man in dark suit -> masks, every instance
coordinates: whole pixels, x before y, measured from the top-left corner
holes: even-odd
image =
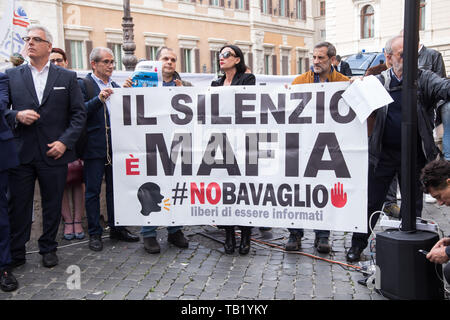
[[[336,67],[337,71],[346,76],[350,77],[352,76],[352,72],[350,67],[348,63],[342,60],[340,55],[336,55],[336,57],[334,61],[333,62],[334,67]]]
[[[8,179],[8,173],[7,169],[17,166],[19,162],[18,161],[16,150],[13,140],[13,135],[5,120],[4,114],[9,101],[8,84],[8,78],[4,73],[0,73],[0,160],[0,286],[1,290],[7,292],[16,290],[18,286],[18,282],[17,281],[11,272],[9,265],[11,261],[10,246],[10,233],[8,213],[8,204],[6,195]]]
[[[76,73],[56,66],[49,61],[52,45],[52,36],[45,27],[39,25],[29,26],[27,36],[22,39],[26,42],[27,54],[30,60],[30,64],[7,70],[10,83],[9,90],[11,109],[6,111],[6,119],[13,127],[14,138],[19,156],[19,166],[9,170],[10,205],[9,212],[11,231],[11,251],[12,259],[11,266],[14,267],[25,263],[25,244],[29,239],[31,230],[35,181],[38,178],[42,201],[43,234],[38,240],[39,252],[43,257],[43,265],[49,268],[58,264],[56,236],[60,222],[62,198],[67,174],[67,164],[76,159],[74,149],[75,144],[79,137],[86,120],[86,112],[84,108],[82,94],[77,81]]]
[[[106,198],[108,221],[110,229],[110,238],[130,242],[139,241],[139,237],[131,233],[124,227],[115,227],[114,222],[113,185],[112,174],[112,162],[110,124],[110,108],[108,100],[114,89],[120,86],[110,79],[115,65],[113,53],[109,48],[98,47],[93,49],[90,55],[90,61],[93,72],[88,74],[85,79],[80,79],[79,83],[83,93],[87,115],[87,138],[82,157],[84,161],[84,176],[86,187],[85,199],[86,213],[88,221],[89,248],[94,251],[99,251],[103,249],[102,237],[103,229],[100,224],[100,197],[102,181],[105,175],[106,189]]]

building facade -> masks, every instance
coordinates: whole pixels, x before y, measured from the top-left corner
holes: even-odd
[[[135,54],[138,59],[154,59],[157,49],[162,46],[174,48],[178,55],[177,72],[218,73],[217,60],[219,49],[226,44],[234,44],[239,46],[245,54],[247,65],[257,74],[287,75],[301,73],[309,68],[312,49],[315,39],[315,28],[316,0],[130,0],[134,28]],[[112,49],[118,61],[116,69],[125,70],[121,63],[123,35],[122,28],[123,0],[19,0],[33,22],[45,25],[53,32],[54,46],[64,48],[68,54],[71,68],[77,70],[85,70],[90,69],[88,55],[93,47],[104,46]],[[0,13],[4,8],[5,4],[0,4]]]
[[[387,40],[396,35],[403,29],[404,21],[404,6],[405,0],[326,0],[326,38],[334,43],[340,55],[354,54],[363,50],[367,52],[374,51],[381,52]],[[446,66],[447,76],[450,76],[450,20],[448,16],[450,9],[450,0],[420,0],[420,14],[419,18],[420,30],[420,42],[426,46],[437,50],[442,53]]]

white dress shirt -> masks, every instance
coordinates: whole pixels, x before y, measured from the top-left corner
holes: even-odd
[[[112,88],[112,82],[111,77],[109,80],[108,78],[108,83],[106,84],[93,73],[91,75],[95,82],[96,82],[100,89],[101,90],[108,88]],[[108,114],[110,114],[110,102],[108,98],[105,102],[106,106],[107,106]]]
[[[30,64],[29,65],[31,71],[34,84],[37,96],[40,104],[42,103],[43,95],[46,84],[48,77],[49,69],[50,65],[50,61],[47,62],[47,63],[41,71],[38,71],[35,67]]]

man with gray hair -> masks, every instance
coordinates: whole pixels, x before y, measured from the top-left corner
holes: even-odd
[[[375,111],[376,119],[371,137],[369,141],[368,195],[367,215],[369,219],[373,215],[369,222],[368,230],[373,229],[375,225],[393,177],[397,174],[401,178],[401,147],[402,97],[403,57],[403,36],[396,36],[386,43],[385,51],[387,61],[392,67],[376,76],[383,85],[393,99],[392,103]],[[417,78],[418,99],[416,108],[411,109],[411,112],[417,112],[418,128],[416,179],[415,189],[416,207],[416,216],[420,218],[423,205],[421,185],[418,178],[421,170],[427,162],[434,160],[439,152],[434,142],[433,133],[434,109],[436,102],[441,99],[446,101],[450,100],[450,80],[441,78],[430,70],[419,70]],[[347,261],[352,262],[358,261],[362,252],[367,245],[370,232],[366,233],[353,233],[352,245],[346,255]]]
[[[111,139],[110,126],[110,104],[108,100],[113,92],[113,88],[121,87],[111,79],[115,64],[113,53],[110,49],[102,47],[95,47],[90,54],[90,62],[93,72],[88,74],[84,79],[79,79],[79,83],[84,96],[85,106],[87,113],[86,141],[81,151],[81,157],[84,161],[84,174],[86,187],[85,198],[86,215],[88,220],[89,248],[94,251],[99,251],[103,249],[102,237],[103,229],[100,224],[100,197],[102,181],[105,175],[106,189],[106,198],[108,222],[110,229],[110,238],[130,242],[139,241],[139,237],[131,233],[124,227],[115,227],[114,222],[114,213],[112,167]]]
[[[22,38],[26,44],[25,49],[31,63],[6,70],[10,82],[9,99],[9,109],[5,111],[6,118],[13,130],[14,138],[19,156],[19,166],[9,169],[8,175],[10,192],[9,212],[11,231],[11,267],[16,267],[25,263],[25,244],[29,239],[31,231],[35,180],[39,181],[42,203],[43,234],[39,239],[39,252],[42,256],[43,265],[50,268],[58,264],[56,237],[61,217],[61,206],[67,173],[67,164],[76,160],[74,148],[86,122],[86,113],[81,92],[75,72],[51,64],[49,58],[52,48],[52,37],[46,27],[34,25],[27,28],[27,36]]]

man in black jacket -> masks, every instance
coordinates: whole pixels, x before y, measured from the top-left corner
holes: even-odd
[[[74,150],[75,144],[81,133],[86,120],[86,114],[83,104],[83,98],[77,80],[75,72],[58,67],[50,63],[49,58],[52,48],[52,37],[47,28],[37,25],[29,26],[27,36],[22,38],[26,43],[26,51],[31,63],[6,70],[9,80],[9,104],[11,109],[5,111],[6,119],[13,128],[14,139],[19,157],[19,166],[10,169],[8,175],[11,198],[9,212],[11,231],[11,244],[12,266],[17,266],[25,263],[26,243],[29,239],[31,230],[35,181],[39,181],[42,203],[43,234],[39,239],[39,252],[42,256],[43,266],[50,268],[58,264],[56,237],[61,217],[61,206],[67,173],[67,164],[76,159]]]
[[[446,71],[444,61],[442,55],[439,51],[425,47],[424,45],[421,45],[419,50],[418,57],[418,64],[420,69],[425,70],[430,70],[434,72],[441,77],[446,78]]]
[[[393,67],[376,76],[393,98],[394,102],[377,110],[374,128],[369,141],[368,203],[367,214],[369,218],[373,212],[380,210],[385,199],[388,189],[393,177],[397,174],[400,179],[401,155],[401,115],[402,103],[401,99],[402,93],[403,59],[403,36],[396,36],[388,41],[385,50],[387,60]],[[422,167],[428,162],[434,160],[438,154],[438,150],[434,142],[433,134],[434,108],[438,100],[450,100],[450,80],[441,78],[429,70],[419,70],[417,82],[418,90],[417,108],[418,120],[418,153],[416,173],[418,177]],[[367,245],[370,232],[366,233],[354,233],[352,239],[352,246],[347,254],[347,260],[351,262],[358,261],[362,252]],[[421,186],[418,179],[415,190],[417,202],[417,209],[416,216],[420,217],[423,204]],[[379,214],[373,214],[368,231],[375,226]]]
[[[350,67],[348,63],[342,60],[340,55],[336,55],[336,57],[334,61],[333,62],[334,67],[336,67],[337,71],[346,76],[352,77],[352,72]]]

